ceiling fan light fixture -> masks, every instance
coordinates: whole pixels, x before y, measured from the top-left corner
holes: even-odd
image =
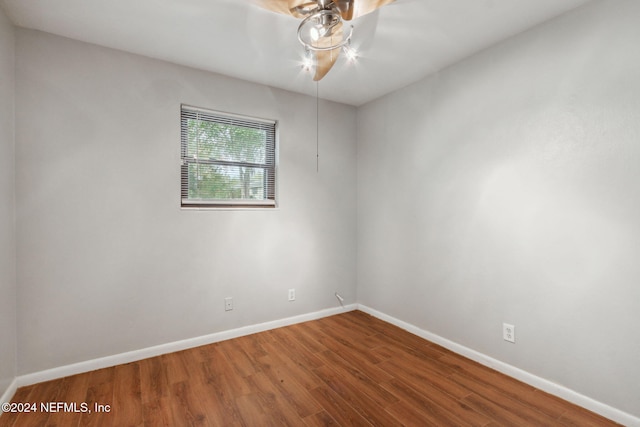
[[[310,72],[312,69],[314,65],[314,59],[310,51],[309,50],[305,50],[305,54],[302,60],[302,69],[306,72]]]
[[[311,40],[315,42],[316,41],[319,39],[320,35],[320,33],[317,27],[311,27],[309,31],[309,33]]]
[[[345,32],[344,27],[344,21],[351,21],[376,10],[383,6],[394,2],[396,0],[252,0],[267,9],[279,13],[303,19],[297,30],[297,36],[300,43],[304,46],[306,55],[302,66],[307,72],[315,67],[314,81],[319,81],[327,74],[336,62],[342,51],[350,63],[358,58],[358,52],[350,46],[353,29],[353,25]]]
[[[343,50],[346,58],[349,62],[355,62],[358,58],[358,53],[356,49],[351,46],[351,43],[346,44],[348,45],[343,46]]]
[[[329,51],[343,47],[350,42],[353,31],[353,25],[346,37],[342,37],[342,19],[340,13],[337,9],[321,9],[306,17],[301,23],[298,28],[298,41],[307,49],[313,51]],[[336,34],[340,34],[340,37],[336,36],[336,41],[333,40],[334,30]]]
[[[318,26],[314,26],[309,29],[309,35],[311,39],[314,43],[318,41],[321,37],[323,37],[327,34],[327,30],[324,26],[316,25]]]

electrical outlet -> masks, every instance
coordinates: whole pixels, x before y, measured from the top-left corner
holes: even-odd
[[[505,323],[503,323],[503,339],[510,342],[515,343],[515,327],[516,326]]]
[[[289,289],[288,294],[288,300],[290,301],[294,301],[295,299],[295,289]]]
[[[225,303],[225,311],[228,311],[233,310],[233,299],[232,297],[228,297],[224,299]]]

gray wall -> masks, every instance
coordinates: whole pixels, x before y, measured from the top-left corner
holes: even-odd
[[[16,264],[15,231],[14,160],[14,29],[0,6],[0,397],[6,390],[16,375]]]
[[[356,270],[356,109],[345,105],[323,102],[320,106],[321,120],[330,120],[335,126],[321,129],[320,168],[316,173],[316,100],[312,98],[20,28],[17,32],[16,153],[19,294],[18,298],[19,374],[27,373],[338,306],[333,292],[340,290],[349,304],[355,302]],[[277,120],[280,124],[279,155],[279,208],[274,210],[192,211],[179,208],[179,103]],[[236,309],[224,312],[224,297],[233,296]],[[287,302],[287,288],[296,288],[296,302]]]
[[[637,329],[640,319],[640,41],[640,1],[599,1],[509,40],[430,77],[358,109],[358,302],[627,412],[640,417],[640,341]],[[502,321],[516,325],[516,345],[502,341]]]

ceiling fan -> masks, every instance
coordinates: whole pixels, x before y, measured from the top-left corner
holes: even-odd
[[[314,81],[319,81],[326,75],[333,66],[342,50],[351,54],[349,49],[353,30],[352,25],[345,34],[343,21],[350,21],[373,11],[396,0],[255,0],[258,5],[269,10],[302,19],[297,31],[298,39],[304,47],[308,59],[311,63],[308,67],[315,65]]]

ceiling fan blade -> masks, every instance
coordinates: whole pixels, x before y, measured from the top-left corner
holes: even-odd
[[[253,0],[253,3],[260,7],[274,12],[283,14],[290,15],[288,4],[288,0]]]
[[[342,19],[349,21],[353,19],[354,7],[354,0],[334,0],[334,3],[340,12]]]
[[[343,19],[348,21],[354,19],[372,12],[379,8],[395,1],[396,0],[333,0],[339,10]]]
[[[254,3],[260,7],[274,12],[301,18],[306,17],[310,10],[317,7],[317,2],[306,0],[253,0]]]
[[[323,50],[315,51],[316,66],[313,81],[319,81],[328,73],[335,63],[340,55],[341,49],[340,47],[329,50]],[[335,26],[330,35],[320,38],[315,45],[318,47],[329,47],[334,46],[343,40],[343,25],[342,22]]]
[[[295,3],[296,4],[290,7],[290,14],[298,18],[305,18],[318,10],[318,3],[314,1],[302,1],[304,2],[297,1],[293,1],[289,0],[290,5]]]
[[[328,51],[317,51],[315,55],[316,57],[316,65],[315,74],[313,80],[318,81],[320,80],[328,73],[335,63],[340,53],[340,49],[335,49]]]

